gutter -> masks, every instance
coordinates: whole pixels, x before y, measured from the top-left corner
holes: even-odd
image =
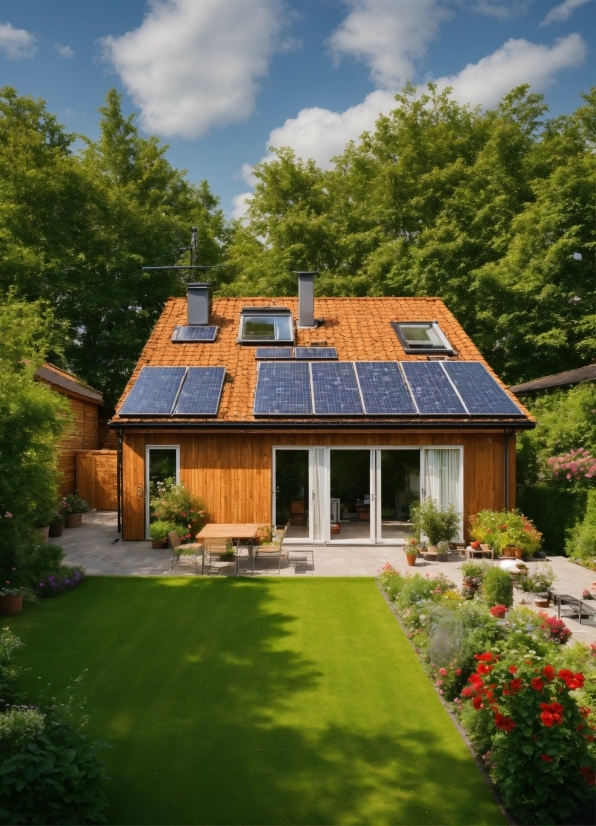
[[[515,431],[507,431],[505,428],[504,433],[504,498],[505,510],[509,511],[509,456],[509,443],[511,438],[515,436]]]
[[[181,431],[238,432],[288,430],[347,430],[356,431],[391,430],[497,430],[503,427],[503,422],[447,422],[443,421],[431,422],[347,422],[325,421],[309,422],[205,422],[127,422],[108,422],[109,429],[146,431],[167,430]],[[527,420],[506,425],[513,430],[505,438],[509,438],[518,430],[528,430],[536,428],[535,422]]]

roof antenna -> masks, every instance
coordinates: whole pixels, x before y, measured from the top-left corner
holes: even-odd
[[[190,246],[178,248],[174,251],[178,253],[186,251],[190,251],[190,265],[184,265],[159,266],[147,267],[142,267],[142,271],[163,270],[188,270],[188,279],[189,283],[192,277],[192,271],[197,270],[205,270],[223,268],[227,265],[198,265],[198,227],[195,226],[191,228],[191,242]]]
[[[190,260],[190,265],[198,264],[198,227],[195,226],[191,228],[191,233]],[[189,274],[189,280],[190,278],[190,272]]]

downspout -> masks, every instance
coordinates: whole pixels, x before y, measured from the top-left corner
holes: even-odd
[[[117,437],[118,441],[117,450],[117,529],[118,533],[122,534],[122,502],[123,498],[122,485],[123,474],[122,473],[122,430],[117,430]]]
[[[504,430],[504,498],[505,510],[509,511],[509,443],[511,438],[515,435],[515,431],[510,431]]]

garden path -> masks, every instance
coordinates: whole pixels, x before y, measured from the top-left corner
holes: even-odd
[[[171,570],[171,552],[167,550],[153,550],[149,541],[123,541],[118,538],[116,513],[112,511],[94,511],[84,515],[82,527],[75,529],[65,529],[62,537],[53,540],[66,550],[66,564],[83,566],[87,574],[103,576],[175,576],[194,575],[194,561],[181,559],[176,568]],[[311,570],[310,564],[282,565],[281,576],[300,575],[330,577],[375,577],[383,565],[388,562],[401,573],[412,572],[412,568],[408,568],[403,549],[389,546],[332,546],[315,547],[315,571]],[[574,564],[562,557],[551,557],[547,560],[552,566],[557,577],[555,586],[558,591],[579,597],[584,589],[590,589],[596,598],[596,589],[591,588],[596,581],[596,573]],[[463,582],[460,561],[457,557],[451,557],[450,561],[445,563],[417,560],[415,571],[433,576],[441,572],[447,575],[459,588]],[[596,642],[596,621],[584,619],[581,625],[575,619],[565,618],[566,623],[573,633],[573,638],[589,643]],[[259,564],[259,574],[276,573],[277,563],[271,563],[270,569]],[[531,602],[526,594],[515,592],[515,603]],[[295,553],[308,545],[287,546]],[[551,615],[557,615],[553,608],[545,610]],[[528,564],[538,566],[545,563],[537,561]],[[233,573],[233,567],[229,566],[229,574]]]

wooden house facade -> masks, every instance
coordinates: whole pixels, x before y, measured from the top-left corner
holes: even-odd
[[[142,539],[148,537],[150,483],[174,477],[207,502],[209,521],[288,525],[287,542],[401,544],[411,533],[409,507],[420,498],[434,498],[440,505],[453,504],[461,515],[460,539],[466,537],[469,516],[485,508],[498,509],[515,507],[515,433],[535,425],[531,415],[499,380],[442,301],[436,298],[314,298],[311,274],[301,274],[299,298],[210,298],[207,285],[190,285],[187,299],[169,299],[109,424],[119,439],[119,477],[123,539]]]

